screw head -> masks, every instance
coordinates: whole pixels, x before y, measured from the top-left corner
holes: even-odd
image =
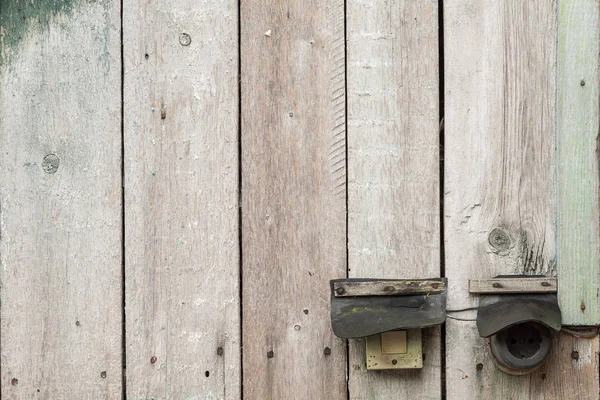
[[[151,364],[155,364],[157,360],[157,357],[156,356],[152,356],[150,360]]]
[[[223,347],[218,347],[217,352],[218,355],[221,356],[224,354],[224,350]]]
[[[339,287],[336,289],[336,293],[339,295],[343,295],[345,293],[345,289],[343,287]]]
[[[325,347],[324,350],[324,355],[327,355],[325,356],[331,355],[331,351],[332,352],[330,348],[329,347]]]
[[[393,359],[392,362],[393,365],[395,365],[399,362],[395,359]]]
[[[267,352],[267,357],[269,358],[273,358],[274,356],[274,352],[271,350]]]
[[[44,157],[44,158],[42,162],[42,167],[44,171],[48,174],[54,174],[58,169],[60,164],[60,160],[56,154],[49,154]]]
[[[179,41],[182,46],[188,46],[190,45],[192,40],[191,39],[190,35],[186,33],[181,33],[179,37]]]
[[[575,350],[574,349],[571,353],[571,358],[575,360],[578,360],[579,358],[579,352]]]
[[[100,375],[103,379],[107,377],[107,373],[106,371],[102,371]]]

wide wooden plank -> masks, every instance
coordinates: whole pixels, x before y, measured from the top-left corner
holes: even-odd
[[[348,106],[348,222],[349,276],[356,278],[429,278],[440,275],[439,178],[439,159],[438,4],[430,1],[401,1],[347,0]],[[398,398],[440,399],[441,393],[440,328],[423,330],[424,365],[421,371],[366,371],[364,340],[350,340],[350,361],[349,390],[351,399],[381,399]]]
[[[125,112],[126,321],[127,391],[128,399],[234,399],[240,397],[240,341],[238,163],[238,1],[199,2],[188,0],[164,2],[133,0],[124,2]]]
[[[448,307],[454,309],[478,306],[478,296],[468,294],[468,279],[488,279],[500,274],[524,274],[554,276],[556,272],[556,189],[555,167],[557,3],[553,2],[458,0],[444,4],[445,67],[445,230],[446,274],[449,278]],[[492,362],[487,342],[479,337],[473,321],[447,320],[447,399],[479,398],[486,399],[554,399],[573,398],[590,399],[598,397],[598,339],[577,339],[565,334],[555,335],[552,358],[544,368],[526,376],[510,376],[498,370]],[[579,350],[579,362],[570,357],[573,348]],[[468,319],[475,316],[475,310],[460,316]]]
[[[245,399],[346,399],[346,341],[334,337],[331,329],[329,309],[329,279],[346,277],[346,225],[345,110],[344,0],[287,1],[269,0],[241,1],[242,182],[243,302],[243,370]]]
[[[118,399],[122,391],[122,345],[121,268],[122,262],[121,129],[120,2],[112,0],[99,2],[43,1],[12,1],[0,0],[0,188],[1,368],[1,398],[6,399]]]
[[[559,301],[563,316],[563,323],[570,325],[600,325],[600,304],[598,297],[600,282],[600,101],[600,95],[600,4],[594,0],[561,0],[559,4],[558,47],[558,94],[557,151],[558,205],[557,209],[558,229],[558,277],[560,281]]]

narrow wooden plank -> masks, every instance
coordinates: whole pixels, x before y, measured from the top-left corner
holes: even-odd
[[[120,2],[112,0],[97,2],[69,1],[0,1],[0,192],[0,205],[1,357],[1,390],[3,399],[119,399],[122,389],[122,345],[121,268],[122,261],[121,134]]]
[[[449,280],[448,308],[455,309],[477,306],[479,297],[468,293],[468,279],[487,279],[504,274],[524,274],[554,276],[556,272],[556,181],[555,177],[556,67],[557,3],[551,2],[458,0],[444,3],[445,47],[445,226],[446,274]],[[529,399],[598,398],[598,339],[577,339],[564,334],[556,335],[552,358],[543,369],[526,376],[510,376],[498,370],[492,362],[487,341],[479,338],[474,321],[447,320],[447,399],[483,398],[488,399]],[[574,348],[578,348],[581,362],[574,362],[570,355]],[[476,312],[471,311],[460,317],[474,319]],[[578,378],[567,382],[569,376]]]
[[[561,0],[559,4],[558,47],[558,94],[557,151],[558,203],[557,211],[558,225],[558,277],[561,283],[559,298],[564,323],[570,325],[600,325],[600,304],[598,298],[600,283],[600,128],[600,55],[600,4],[594,0]]]
[[[558,284],[557,279],[549,278],[529,278],[525,279],[513,278],[499,278],[495,279],[469,280],[469,292],[472,294],[491,294],[524,293],[556,293]]]
[[[334,293],[334,297],[374,296],[394,296],[412,294],[438,294],[444,292],[446,288],[445,283],[441,280],[377,280],[375,281],[342,281],[333,283]]]
[[[234,399],[240,396],[239,216],[238,205],[238,9],[236,0],[212,2],[131,0],[124,2],[125,110],[126,297],[127,387],[128,399]]]
[[[243,326],[243,353],[244,399],[346,399],[346,342],[334,336],[331,330],[329,308],[329,279],[346,277],[346,218],[344,4],[344,0],[287,1],[271,0],[241,1],[242,158]]]
[[[348,105],[348,220],[349,276],[357,278],[429,278],[440,275],[439,180],[439,159],[438,4],[430,1],[401,1],[347,0]],[[364,340],[350,340],[350,361],[349,390],[351,399],[381,399],[398,398],[440,399],[441,395],[440,343],[439,328],[423,330],[424,367],[418,371],[366,371]]]

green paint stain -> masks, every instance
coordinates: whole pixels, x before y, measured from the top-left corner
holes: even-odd
[[[71,14],[74,4],[77,0],[0,0],[0,65],[4,64],[10,56],[17,52],[19,44],[27,33],[28,29],[37,29],[42,33],[46,31],[52,18],[58,14]]]

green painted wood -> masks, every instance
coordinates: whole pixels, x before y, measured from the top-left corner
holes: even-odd
[[[564,0],[559,2],[558,51],[558,72],[557,173],[558,182],[557,217],[557,264],[559,284],[559,299],[563,317],[563,325],[596,325],[600,323],[600,307],[598,299],[600,254],[600,233],[599,174],[600,161],[599,110],[599,53],[600,47],[599,4],[597,0]]]

